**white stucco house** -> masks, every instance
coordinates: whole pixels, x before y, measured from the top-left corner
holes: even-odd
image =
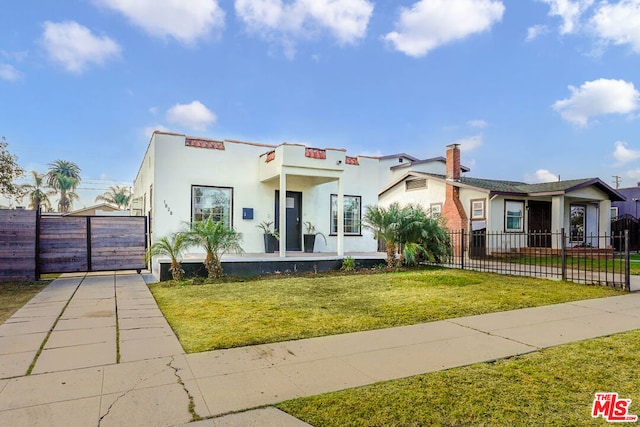
[[[212,215],[217,219],[222,218],[243,235],[242,246],[246,253],[265,253],[263,232],[257,226],[264,222],[273,222],[280,234],[280,256],[285,257],[287,251],[301,251],[305,224],[309,223],[326,236],[326,245],[322,237],[315,240],[315,251],[342,255],[346,252],[376,252],[377,244],[371,233],[361,228],[360,220],[364,206],[377,204],[379,187],[378,174],[379,162],[377,158],[364,156],[349,156],[344,149],[306,147],[302,145],[285,143],[276,146],[229,140],[218,141],[156,131],[152,136],[134,184],[132,207],[135,215],[150,215],[151,241],[179,230],[185,223]]]
[[[558,240],[543,236],[542,233],[557,233],[564,229],[572,245],[585,245],[604,248],[611,243],[607,239],[596,237],[610,233],[611,201],[625,200],[623,196],[598,178],[590,178],[535,184],[528,184],[522,182],[473,178],[462,175],[469,170],[460,165],[460,150],[457,144],[448,145],[444,169],[439,172],[428,171],[410,167],[400,176],[393,180],[380,191],[379,204],[386,207],[392,203],[421,205],[446,219],[447,227],[453,230],[464,230],[469,233],[500,234],[502,238],[483,241],[487,248],[475,248],[480,250],[497,251],[517,249],[523,247],[542,247],[557,248]]]
[[[557,247],[557,241],[538,237],[533,241],[528,232],[558,232],[564,228],[576,245],[606,247],[610,242],[588,236],[609,233],[611,201],[624,200],[622,195],[597,178],[536,184],[466,177],[469,169],[461,165],[459,147],[454,144],[447,147],[446,157],[419,159],[404,153],[380,157],[349,156],[344,149],[309,147],[297,144],[269,145],[230,140],[214,140],[156,131],[152,136],[134,184],[132,210],[134,214],[149,216],[150,242],[184,228],[186,223],[213,215],[214,219],[222,219],[243,235],[242,246],[247,254],[265,253],[265,240],[259,224],[269,221],[280,233],[279,258],[286,259],[289,253],[302,251],[306,223],[310,223],[327,238],[316,240],[313,251],[341,256],[350,253],[377,253],[378,244],[371,232],[362,227],[361,220],[365,207],[371,205],[418,204],[445,218],[448,229],[473,233],[503,233],[508,239],[485,241],[479,249],[487,252],[524,247]]]

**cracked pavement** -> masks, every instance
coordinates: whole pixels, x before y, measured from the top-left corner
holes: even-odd
[[[206,352],[186,355],[155,302],[141,274],[109,273],[57,279],[0,327],[0,426],[168,426],[185,425],[201,417],[206,419],[192,423],[188,427],[249,426],[300,427],[306,424],[272,407],[250,410],[294,398],[319,394],[429,372],[514,356],[561,344],[640,328],[640,293],[460,318],[408,326]]]

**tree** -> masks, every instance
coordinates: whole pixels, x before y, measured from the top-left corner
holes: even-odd
[[[396,258],[395,256],[397,240],[397,229],[399,225],[400,208],[396,202],[386,208],[377,206],[367,206],[365,214],[362,220],[362,225],[373,232],[376,240],[385,242],[386,252],[387,255],[386,262],[389,268],[393,267],[396,263]]]
[[[109,191],[106,192],[96,197],[95,201],[102,201],[116,206],[120,209],[125,209],[129,206],[131,195],[128,187],[115,185],[109,187]]]
[[[192,245],[197,245],[205,249],[206,255],[204,265],[207,270],[209,278],[219,278],[223,276],[223,272],[220,259],[223,254],[229,251],[234,251],[239,253],[243,252],[240,243],[242,239],[242,235],[230,227],[226,226],[223,219],[216,221],[210,216],[203,220],[190,223],[186,232],[188,242]]]
[[[75,191],[81,181],[79,166],[74,162],[62,160],[56,160],[48,165],[49,169],[47,176],[47,182],[49,186],[60,193],[58,208],[59,212],[69,212],[72,206],[74,200],[79,198]]]
[[[24,174],[24,170],[17,165],[17,156],[13,155],[7,150],[8,144],[4,136],[0,139],[0,194],[9,198],[20,198],[22,194],[20,186],[15,184],[14,180]]]
[[[153,256],[168,256],[171,260],[171,265],[169,269],[172,275],[173,280],[181,280],[184,276],[184,271],[181,266],[180,260],[182,257],[188,246],[187,234],[179,232],[178,233],[174,233],[168,237],[163,237],[159,239],[159,241],[151,245],[147,251],[146,256],[147,264]]]
[[[48,196],[56,193],[52,191],[48,191],[44,190],[46,174],[40,174],[36,171],[31,171],[31,175],[33,179],[33,184],[23,184],[20,188],[23,195],[29,197],[29,208],[34,209],[43,208],[41,209],[47,210],[52,206]]]

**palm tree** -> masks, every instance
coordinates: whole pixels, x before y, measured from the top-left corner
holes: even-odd
[[[436,219],[431,218],[429,214],[420,206],[408,205],[400,211],[397,233],[398,242],[402,244],[402,251],[399,264],[415,265],[420,257],[431,259],[439,263],[443,257],[449,255],[451,246],[449,237],[446,231]]]
[[[187,234],[179,232],[178,233],[174,233],[168,237],[163,237],[149,247],[146,254],[146,263],[150,262],[153,256],[168,256],[171,260],[171,265],[169,269],[172,275],[173,280],[181,280],[184,276],[184,271],[181,266],[180,260],[188,245]]]
[[[30,171],[33,179],[33,184],[24,184],[21,186],[21,190],[25,196],[29,196],[29,208],[36,210],[40,208],[47,210],[52,206],[48,196],[56,193],[52,191],[44,191],[45,184],[44,179],[46,178],[46,174],[40,174],[36,171]]]
[[[365,214],[362,220],[362,225],[374,233],[376,240],[385,242],[386,252],[387,255],[386,262],[389,268],[393,267],[396,263],[395,251],[398,240],[397,231],[399,224],[400,209],[398,204],[395,203],[386,208],[377,206],[367,206]]]
[[[131,195],[128,187],[115,185],[109,187],[109,191],[106,192],[96,197],[95,201],[102,201],[117,206],[119,210],[125,209],[129,206]]]
[[[74,200],[79,198],[75,191],[81,180],[79,166],[74,162],[62,160],[56,160],[48,165],[49,169],[47,176],[47,184],[52,188],[56,190],[60,193],[60,198],[58,204],[58,208],[60,212],[68,212],[71,208]]]
[[[225,225],[224,219],[216,221],[210,216],[202,221],[194,221],[188,225],[187,238],[190,244],[197,245],[205,249],[206,255],[204,265],[207,270],[209,278],[219,278],[223,276],[223,272],[220,259],[223,254],[229,251],[234,251],[238,253],[244,252],[240,245],[243,236],[232,228]]]

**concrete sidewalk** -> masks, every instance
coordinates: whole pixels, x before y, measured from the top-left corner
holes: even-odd
[[[141,275],[111,275],[57,279],[0,328],[0,425],[25,426],[70,426],[101,425],[173,426],[187,424],[194,416],[211,417],[290,399],[527,353],[551,346],[640,328],[640,294],[635,294],[462,318],[417,325],[186,355],[156,305]],[[200,421],[189,426],[244,426],[248,425],[299,426],[306,424],[272,407]],[[43,350],[36,360],[31,375],[25,374],[41,346]]]

